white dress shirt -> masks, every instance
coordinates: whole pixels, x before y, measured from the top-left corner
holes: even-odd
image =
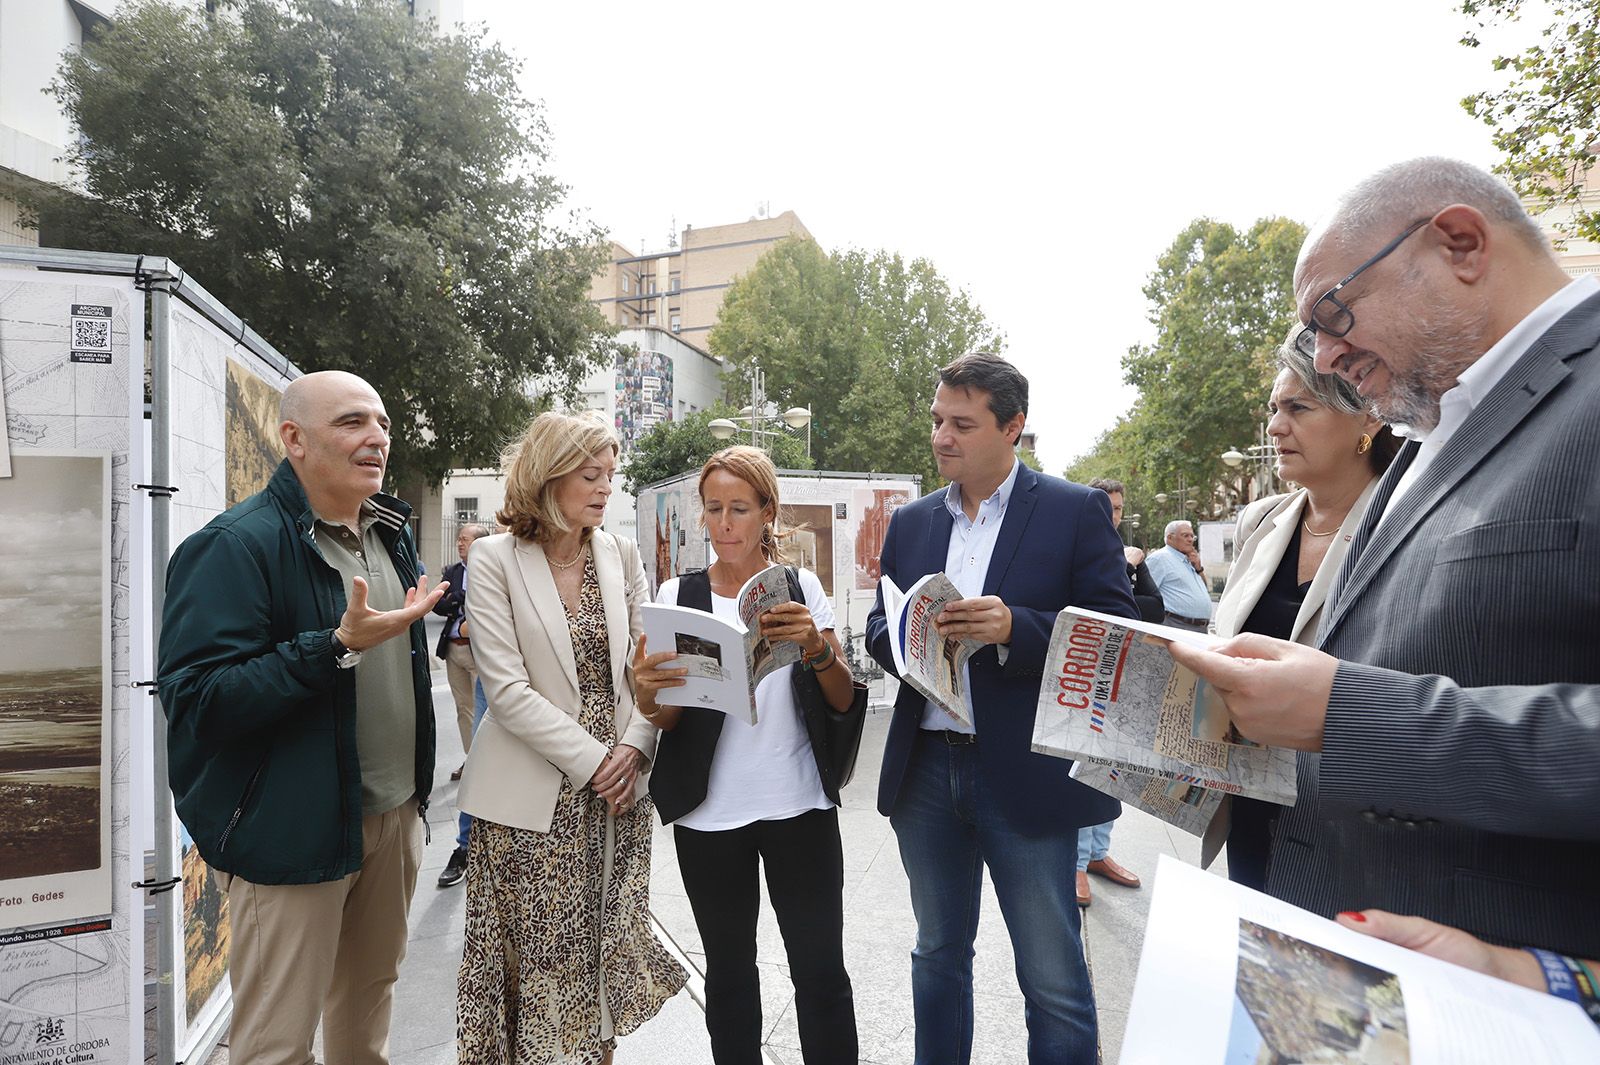
[[[964,598],[981,596],[1005,513],[1021,464],[1015,460],[1010,473],[991,495],[979,505],[976,518],[969,519],[963,508],[960,483],[951,483],[944,503],[952,516],[953,524],[944,571]],[[923,729],[974,733],[976,728],[962,725],[931,702],[925,707],[921,723]],[[973,720],[969,667],[963,663],[962,680],[968,719]],[[1000,647],[1002,663],[1007,649]]]
[[[1571,282],[1552,295],[1509,331],[1483,355],[1460,374],[1456,385],[1440,396],[1440,421],[1431,431],[1405,426],[1394,426],[1397,434],[1422,443],[1419,452],[1396,485],[1378,522],[1379,527],[1397,508],[1397,504],[1416,482],[1478,405],[1533,343],[1561,318],[1600,291],[1600,281],[1591,275]]]

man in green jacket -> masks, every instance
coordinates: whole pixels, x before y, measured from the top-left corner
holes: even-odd
[[[363,379],[344,372],[322,372],[298,378],[282,394],[279,430],[288,455],[265,489],[228,510],[182,543],[170,561],[160,646],[159,689],[168,724],[169,775],[179,815],[228,892],[232,933],[230,971],[233,1005],[230,1052],[235,1065],[312,1065],[313,1034],[324,1020],[324,1059],[331,1065],[386,1062],[393,992],[407,940],[407,918],[421,857],[425,811],[434,769],[434,718],[422,619],[448,585],[429,592],[419,569],[405,503],[380,493],[389,447],[389,422],[382,400]]]

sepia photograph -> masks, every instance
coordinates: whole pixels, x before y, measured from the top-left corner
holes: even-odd
[[[783,553],[789,563],[812,571],[819,579],[825,594],[831,597],[833,593],[833,508],[831,504],[786,504],[781,507],[782,512],[780,526],[788,534],[782,542]]]
[[[1405,1007],[1397,975],[1248,920],[1239,920],[1239,954],[1233,1016],[1225,1062],[1234,1065],[1409,1065],[1410,1053]]]
[[[13,451],[11,477],[0,480],[0,610],[9,621],[7,638],[0,642],[0,866],[6,880],[97,870],[107,858],[102,849],[105,804],[101,784],[109,647],[107,545],[110,536],[106,456],[43,456]]]
[[[183,889],[183,937],[185,980],[185,1005],[188,1022],[192,1025],[225,978],[228,966],[230,939],[227,893],[222,889],[217,876],[202,859],[188,830],[179,823]]]
[[[228,359],[226,389],[226,501],[229,508],[264,488],[284,456],[278,425],[279,392],[233,359]]]

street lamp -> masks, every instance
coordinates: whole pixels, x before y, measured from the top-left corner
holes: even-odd
[[[764,372],[758,367],[753,367],[751,375],[751,402],[732,418],[717,418],[708,423],[708,430],[719,442],[731,439],[744,427],[748,429],[752,446],[764,447],[763,438],[773,438],[782,434],[762,427],[768,419]],[[812,413],[808,408],[796,406],[777,415],[777,419],[793,431],[805,430],[807,458],[811,456],[811,431]]]
[[[1269,441],[1263,424],[1259,430],[1259,442],[1242,450],[1232,447],[1218,457],[1231,469],[1238,469],[1246,463],[1252,464],[1251,477],[1255,488],[1254,497],[1259,498],[1271,492],[1272,465],[1277,459],[1276,445]]]

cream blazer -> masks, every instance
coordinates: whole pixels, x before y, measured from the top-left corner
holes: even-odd
[[[1224,638],[1237,635],[1260,600],[1298,530],[1308,494],[1303,488],[1290,493],[1258,499],[1241,512],[1236,534],[1237,554],[1215,613],[1213,633]],[[1295,619],[1289,639],[1314,647],[1322,611],[1330,590],[1380,479],[1374,476],[1356,500],[1325,553]],[[1227,796],[1202,837],[1201,868],[1208,868],[1225,843],[1231,821],[1231,796]]]
[[[577,722],[580,700],[577,670],[567,618],[542,547],[505,533],[481,538],[470,549],[466,600],[474,655],[489,707],[474,735],[457,796],[462,811],[509,827],[548,832],[563,775],[578,789],[585,788],[609,751]],[[618,741],[638,748],[648,765],[655,753],[658,730],[636,712],[631,664],[633,646],[641,630],[639,605],[648,601],[648,586],[635,543],[595,530],[591,548],[605,609]],[[640,772],[635,784],[636,798],[648,793],[648,773]]]
[[[1260,600],[1298,530],[1308,494],[1304,488],[1283,495],[1268,497],[1253,502],[1242,512],[1237,527],[1237,555],[1217,607],[1213,631],[1220,637],[1236,636]],[[1376,477],[1369,482],[1351,508],[1325,553],[1296,617],[1289,639],[1307,645],[1314,645],[1324,603],[1379,481]]]

